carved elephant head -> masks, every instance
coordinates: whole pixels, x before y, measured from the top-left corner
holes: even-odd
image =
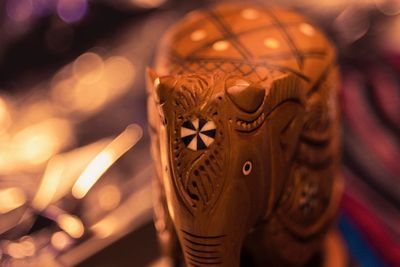
[[[197,266],[204,264],[212,264],[224,266],[238,266],[241,246],[245,237],[258,222],[268,219],[274,212],[289,183],[289,177],[293,175],[293,161],[304,124],[305,109],[305,91],[301,82],[294,75],[287,74],[259,83],[253,83],[240,77],[225,75],[220,73],[206,74],[188,74],[160,77],[154,72],[150,71],[149,75],[151,96],[155,109],[153,115],[159,118],[158,132],[162,178],[169,213],[174,224],[187,264]]]

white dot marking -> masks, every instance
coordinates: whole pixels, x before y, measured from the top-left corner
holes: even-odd
[[[217,51],[224,51],[228,49],[229,45],[230,44],[226,41],[218,41],[213,44],[213,49]]]
[[[252,169],[252,162],[250,161],[246,161],[243,166],[242,169],[243,174],[247,176],[248,175],[251,173]]]
[[[274,49],[278,48],[280,45],[279,41],[274,38],[266,38],[264,41],[264,45],[269,48]]]
[[[205,30],[199,29],[201,30],[197,30],[191,33],[190,38],[191,40],[196,42],[199,41],[203,40],[207,35],[207,32]]]
[[[299,25],[299,31],[308,36],[313,36],[315,34],[315,30],[314,27],[307,23],[303,23]]]
[[[249,8],[247,9],[242,10],[241,14],[242,18],[249,20],[253,20],[258,18],[259,17],[259,13],[258,11],[254,9]]]

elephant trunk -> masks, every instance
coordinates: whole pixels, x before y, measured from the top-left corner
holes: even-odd
[[[229,235],[198,235],[182,230],[179,234],[186,264],[189,266],[221,266],[238,267],[240,262],[240,255],[242,240],[231,234]]]
[[[250,196],[243,191],[243,184],[232,183],[221,196],[213,209],[207,209],[202,212],[196,212],[191,216],[176,216],[176,229],[187,266],[221,266],[238,267],[240,263],[240,257],[243,241],[249,230],[252,221],[248,206],[250,202]],[[241,198],[237,197],[240,194]]]

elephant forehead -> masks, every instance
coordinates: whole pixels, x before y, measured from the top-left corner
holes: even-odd
[[[226,129],[226,123],[221,115],[221,110],[219,105],[223,100],[218,101],[220,102],[205,105],[202,110],[197,108],[189,107],[183,113],[176,111],[173,122],[168,125],[170,136],[170,148],[169,152],[171,165],[173,171],[171,173],[177,194],[188,209],[193,214],[211,209],[215,203],[222,190],[225,179],[226,149],[229,147]]]

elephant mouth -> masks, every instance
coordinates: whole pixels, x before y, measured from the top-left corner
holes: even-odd
[[[208,236],[202,235],[194,234],[184,230],[181,230],[183,242],[183,249],[186,254],[188,263],[193,266],[210,265],[219,265],[223,264],[223,256],[222,247],[224,239],[227,235],[218,235],[214,236],[206,235]]]
[[[262,111],[255,119],[248,121],[250,120],[247,120],[238,118],[237,117],[235,130],[239,132],[242,132],[249,133],[254,131],[261,127],[265,120],[265,115]]]

